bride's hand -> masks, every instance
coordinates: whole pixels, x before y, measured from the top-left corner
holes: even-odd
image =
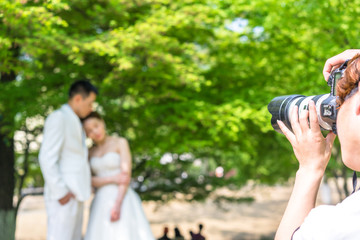
[[[121,215],[121,204],[117,203],[115,203],[115,204],[111,210],[111,219],[110,217],[111,222],[114,222],[119,220]]]
[[[113,176],[112,179],[113,183],[114,183],[118,185],[125,184],[123,185],[128,185],[130,182],[130,177],[128,173],[126,172],[123,172],[119,173]]]

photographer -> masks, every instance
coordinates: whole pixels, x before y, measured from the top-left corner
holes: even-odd
[[[298,118],[298,107],[293,108],[291,119],[292,132],[280,120],[278,123],[281,130],[290,142],[293,148],[295,155],[299,162],[299,168],[296,175],[293,191],[275,237],[276,240],[303,239],[360,239],[360,190],[347,197],[342,203],[335,206],[321,206],[314,208],[317,195],[322,178],[331,155],[331,149],[336,135],[331,132],[324,138],[320,129],[314,102],[310,101],[308,111],[302,111]],[[339,99],[340,109],[338,113],[336,122],[338,135],[341,146],[342,158],[345,165],[355,171],[360,171],[360,57],[360,50],[348,50],[327,60],[323,72],[325,79],[329,77],[331,70],[339,66],[348,59],[350,60],[343,76],[339,81],[337,88],[337,92]]]

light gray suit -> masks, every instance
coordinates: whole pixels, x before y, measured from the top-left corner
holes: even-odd
[[[48,239],[75,240],[81,239],[82,216],[83,210],[83,202],[89,198],[91,193],[91,177],[90,168],[88,162],[88,153],[85,141],[85,134],[79,118],[67,103],[59,109],[50,114],[46,120],[44,128],[43,139],[40,150],[39,159],[40,165],[45,181],[44,195],[48,214]],[[58,200],[65,196],[68,192],[72,192],[75,196],[70,202],[64,205],[60,205]]]

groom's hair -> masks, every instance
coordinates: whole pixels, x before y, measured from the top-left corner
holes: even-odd
[[[96,93],[94,94],[98,95],[98,91],[96,87],[89,82],[90,81],[83,79],[85,80],[79,80],[73,83],[70,88],[69,91],[69,99],[73,98],[76,94],[81,94],[83,98],[85,98],[89,96],[91,92]]]

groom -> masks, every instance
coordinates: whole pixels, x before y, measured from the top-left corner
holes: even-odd
[[[80,80],[72,84],[69,91],[69,96],[68,103],[52,113],[47,117],[44,128],[42,144],[40,150],[39,159],[41,170],[45,180],[44,196],[48,218],[48,225],[47,240],[81,240],[82,234],[83,202],[89,198],[91,193],[91,176],[88,161],[88,154],[85,142],[85,135],[79,118],[85,118],[92,110],[92,106],[98,93],[98,89],[89,82],[84,80]]]

